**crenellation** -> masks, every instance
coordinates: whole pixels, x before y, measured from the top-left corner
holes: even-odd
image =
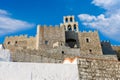
[[[46,58],[50,59],[51,57],[51,61],[59,60],[63,60],[63,58],[68,57],[73,57],[80,56],[96,58],[109,59],[117,59],[114,55],[110,56],[106,56],[103,54],[115,54],[115,51],[113,50],[117,50],[117,47],[111,46],[111,45],[110,41],[100,41],[99,35],[97,30],[91,31],[79,31],[79,27],[80,28],[78,23],[73,15],[72,16],[68,15],[70,16],[64,16],[63,19],[63,23],[60,23],[60,25],[54,25],[56,26],[50,25],[41,25],[39,24],[37,25],[36,36],[19,35],[20,36],[10,36],[5,38],[4,43],[5,48],[10,49],[11,52],[15,54],[13,54],[13,61],[15,58],[15,61],[34,61],[32,62],[39,61],[37,62],[41,61],[37,59],[41,58],[40,59],[44,57],[46,62]],[[23,58],[28,57],[25,59]],[[17,57],[20,56],[20,58]],[[31,58],[33,59],[29,59],[29,58]],[[42,62],[45,60],[41,59],[43,60]],[[33,56],[34,58],[32,58]],[[93,55],[95,56],[92,56]],[[19,59],[16,59],[17,58]]]
[[[27,38],[34,38],[34,36],[30,36]]]
[[[83,30],[83,33],[87,33],[87,31]]]
[[[59,28],[59,25],[56,25],[54,26]]]
[[[86,33],[93,33],[97,32],[98,34],[98,32],[94,30],[93,32],[92,30],[86,31],[84,30],[81,32]]]
[[[103,40],[100,42],[105,43],[110,43],[110,41],[108,40]]]
[[[47,27],[46,23],[45,25],[44,23],[43,27]]]
[[[90,32],[92,32],[92,30],[87,31]]]

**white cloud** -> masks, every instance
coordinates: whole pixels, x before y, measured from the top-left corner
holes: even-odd
[[[93,4],[99,7],[101,7],[106,10],[104,13],[97,16],[86,14],[82,14],[78,15],[79,19],[83,22],[83,25],[88,26],[92,28],[97,29],[102,32],[102,33],[106,35],[112,39],[120,41],[119,32],[120,34],[120,7],[119,3],[120,5],[120,0],[93,0],[92,3]]]
[[[9,13],[7,11],[0,9],[0,15],[8,15]]]
[[[107,10],[114,10],[112,9],[116,10],[120,8],[120,4],[119,6],[120,2],[120,0],[93,0],[92,3],[93,4],[97,6],[101,7]]]
[[[9,13],[5,10],[1,10],[0,8],[0,35],[5,35],[3,34],[11,33],[15,32],[19,30],[30,28],[34,26],[34,24],[31,24],[25,21],[24,21],[17,19],[12,18],[9,16],[7,16],[11,14]]]

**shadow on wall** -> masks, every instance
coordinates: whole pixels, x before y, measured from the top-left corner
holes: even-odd
[[[102,50],[104,55],[116,55],[116,53],[112,48],[111,43],[106,41],[102,41],[101,44]]]
[[[71,48],[79,48],[79,44],[78,33],[77,33],[74,31],[66,31],[65,34],[66,42],[66,46],[69,46]]]

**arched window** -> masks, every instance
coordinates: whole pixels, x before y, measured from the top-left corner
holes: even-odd
[[[77,31],[76,24],[74,24],[74,31]]]
[[[86,37],[86,42],[89,43],[89,39],[87,38]]]
[[[70,22],[74,21],[73,20],[71,16],[70,18]]]
[[[68,25],[68,31],[72,31],[72,29],[71,25]]]
[[[66,17],[65,22],[68,22],[68,18],[67,19]]]

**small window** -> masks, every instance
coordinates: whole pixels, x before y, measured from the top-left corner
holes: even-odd
[[[7,43],[10,44],[10,41]]]
[[[45,41],[46,46],[48,43],[48,41]]]
[[[89,49],[89,53],[92,53],[92,51],[93,50]]]
[[[62,54],[64,54],[64,51],[62,51]]]
[[[70,21],[71,23],[73,21],[71,16]]]
[[[86,42],[89,43],[89,39],[87,38],[86,37]]]
[[[74,26],[74,31],[78,30],[76,28],[76,23]]]
[[[15,45],[16,44],[19,42],[15,41]]]
[[[90,54],[92,51],[90,48],[89,50]]]
[[[68,18],[66,18],[65,21],[68,22]]]

